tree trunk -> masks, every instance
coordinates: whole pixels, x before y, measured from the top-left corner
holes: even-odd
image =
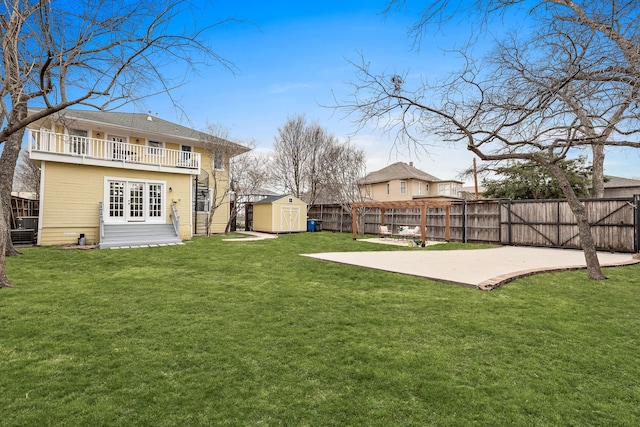
[[[11,193],[13,182],[13,178],[23,136],[25,131],[24,128],[22,130],[14,133],[9,136],[4,145],[2,154],[0,158],[0,250],[2,253],[0,256],[0,287],[11,285],[6,276],[6,255],[18,255],[19,253],[12,245],[10,233],[11,203]],[[9,117],[8,126],[23,119],[27,116],[27,104],[19,99],[15,101]]]
[[[225,234],[228,234],[231,230],[231,225],[236,217],[237,217],[237,207],[235,203],[234,206],[230,213],[229,218],[225,227]]]
[[[604,145],[594,143],[592,146],[592,197],[597,198],[604,198],[604,160],[605,156],[604,151]]]
[[[581,246],[584,254],[589,278],[593,280],[605,280],[606,278],[602,272],[593,238],[587,216],[585,207],[577,197],[569,181],[556,163],[546,164],[546,165],[557,180],[575,217],[578,226]]]
[[[5,257],[6,249],[6,239],[8,227],[4,215],[0,215],[0,288],[7,287],[14,287],[7,278],[6,273],[6,255]],[[4,238],[1,237],[4,236]]]
[[[5,252],[7,256],[19,255],[21,253],[15,249],[11,241],[11,194],[14,174],[21,147],[21,143],[24,135],[24,129],[11,135],[5,143],[0,160],[0,202],[2,206],[2,213],[4,217],[6,226],[6,245]]]

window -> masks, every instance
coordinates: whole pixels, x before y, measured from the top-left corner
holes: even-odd
[[[453,194],[457,197],[461,197],[461,188],[462,188],[461,184],[453,184],[454,190]]]
[[[120,217],[124,217],[124,182],[111,181],[109,184],[109,217],[116,218]]]
[[[196,192],[195,202],[196,206],[196,212],[209,212],[210,208],[211,193],[211,189],[207,188],[202,188],[200,186]]]
[[[447,196],[451,195],[451,187],[450,183],[439,183],[438,186],[438,195],[443,196]]]
[[[88,134],[86,130],[73,129],[69,129],[69,152],[82,155],[89,154],[89,140],[87,137]]]
[[[163,185],[159,184],[148,184],[148,191],[149,192],[148,199],[148,216],[151,218],[158,218],[162,217],[162,203]]]
[[[147,155],[165,157],[165,154],[164,145],[162,142],[154,141],[147,141]]]
[[[400,193],[402,194],[406,194],[407,192],[407,182],[405,181],[401,181],[400,184]]]
[[[387,183],[386,186],[386,194],[389,195],[390,193],[390,183]]]
[[[422,191],[422,182],[420,181],[418,181],[418,188],[417,193],[418,195],[422,195],[423,194]]]
[[[215,151],[214,156],[214,169],[219,170],[224,170],[224,156],[222,151]]]

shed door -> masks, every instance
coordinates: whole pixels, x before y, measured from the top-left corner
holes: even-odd
[[[281,231],[299,231],[300,215],[300,206],[281,206]]]

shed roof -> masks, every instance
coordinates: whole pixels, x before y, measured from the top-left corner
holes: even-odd
[[[267,204],[275,202],[284,198],[293,198],[301,202],[306,204],[305,202],[296,197],[292,195],[272,195],[274,196],[269,196],[262,199],[253,203],[256,204]]]

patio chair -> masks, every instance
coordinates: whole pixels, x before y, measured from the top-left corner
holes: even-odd
[[[392,234],[391,230],[390,232],[387,226],[380,226],[380,237],[383,238],[386,236],[391,236]]]

